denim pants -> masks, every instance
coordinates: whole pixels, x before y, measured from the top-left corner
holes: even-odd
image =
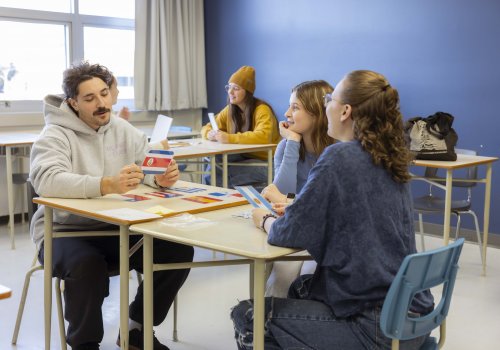
[[[263,187],[267,186],[268,176],[267,178],[268,170],[266,166],[228,166],[228,188],[234,188],[234,186],[240,186],[251,185],[260,191]],[[228,162],[255,163],[260,163],[264,164],[268,162],[254,158],[250,158],[244,154],[232,154],[228,156]],[[216,186],[222,187],[222,167],[217,166],[216,173],[216,184],[211,184],[210,174],[204,176],[204,183]],[[216,163],[222,163],[222,156],[218,155],[216,157]],[[210,173],[211,168],[209,164],[205,170]]]
[[[350,318],[337,318],[327,304],[313,300],[301,299],[308,291],[307,281],[312,275],[306,275],[298,278],[290,287],[289,298],[265,298],[265,350],[281,349],[294,350],[303,349],[326,350],[391,349],[391,340],[383,335],[379,327],[381,307],[370,309]],[[237,346],[239,350],[253,349],[253,300],[246,300],[241,302],[233,308],[231,315],[234,325]],[[418,349],[428,336],[424,336],[413,340],[400,342],[400,349]]]

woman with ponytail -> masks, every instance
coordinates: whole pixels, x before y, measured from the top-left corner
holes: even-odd
[[[254,209],[253,214],[255,224],[269,234],[268,240],[270,244],[307,250],[317,264],[314,274],[299,276],[291,286],[287,298],[266,298],[265,349],[391,349],[391,340],[384,336],[379,327],[381,309],[388,290],[405,256],[416,252],[411,199],[408,183],[410,176],[408,170],[410,155],[405,145],[398,93],[382,75],[371,71],[362,70],[349,73],[337,85],[332,94],[326,94],[324,99],[328,121],[328,135],[339,141],[325,149],[310,173],[306,184],[293,203],[286,208],[283,216],[276,218],[262,209]],[[253,327],[253,305],[251,299],[234,306],[231,315],[234,325],[238,349],[252,349]],[[415,295],[409,312],[425,315],[433,309],[433,298],[428,290]],[[401,342],[400,349],[419,349],[429,335]]]

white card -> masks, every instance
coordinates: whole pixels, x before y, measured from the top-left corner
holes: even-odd
[[[157,214],[153,213],[146,212],[139,210],[127,208],[120,208],[118,209],[114,209],[97,211],[97,213],[108,216],[123,220],[137,220],[152,219],[159,218],[162,216]]]
[[[156,143],[166,139],[172,123],[173,119],[167,116],[159,114],[158,116],[151,136],[150,143]]]
[[[213,130],[217,131],[219,130],[214,115],[214,113],[208,113],[208,116]]]

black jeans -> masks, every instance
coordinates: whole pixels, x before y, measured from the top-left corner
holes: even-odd
[[[119,236],[114,237],[91,237],[57,238],[53,240],[53,276],[63,279],[65,283],[64,297],[65,301],[65,318],[69,323],[66,342],[73,347],[90,342],[101,342],[104,334],[102,312],[101,308],[105,297],[109,295],[109,276],[119,273]],[[171,270],[154,272],[153,276],[154,296],[154,326],[158,325],[164,320],[177,293],[189,274],[189,269]],[[166,263],[189,262],[193,260],[194,251],[193,247],[155,239],[153,247],[154,263]],[[143,324],[143,287],[141,282],[134,300],[130,306],[130,318],[139,323]],[[142,272],[143,252],[142,247],[130,257],[130,268]],[[141,236],[130,236],[130,247],[139,240]],[[44,256],[43,243],[39,255],[39,259],[43,266]]]

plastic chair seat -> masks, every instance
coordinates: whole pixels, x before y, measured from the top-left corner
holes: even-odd
[[[445,208],[445,200],[442,198],[434,196],[425,196],[414,199],[414,209],[418,211],[433,212],[440,213],[444,212]],[[464,200],[452,200],[451,205],[451,211],[457,211],[461,212],[465,211],[469,211],[471,207],[470,201]]]

